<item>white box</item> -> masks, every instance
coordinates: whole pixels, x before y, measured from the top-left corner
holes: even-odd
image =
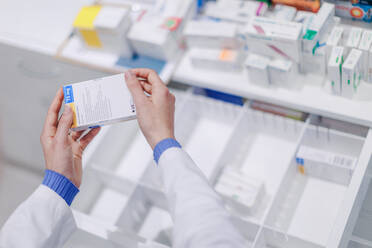
[[[268,69],[270,82],[271,84],[275,84],[281,86],[293,86],[295,83],[295,76],[297,72],[297,71],[294,65],[290,60],[274,59],[270,61],[269,60]]]
[[[101,78],[73,84],[67,85],[63,87],[65,104],[70,106],[74,114],[73,124],[71,129],[74,131],[84,130],[90,128],[115,123],[117,122],[131,120],[136,118],[136,110],[130,93],[125,82],[124,74],[117,74],[117,75]]]
[[[145,19],[136,23],[134,23],[128,34],[128,39],[130,40],[133,47],[138,54],[166,61],[172,59],[176,54],[178,49],[178,45],[177,40],[170,30],[163,28],[162,26],[164,19],[160,18],[153,18],[149,19]]]
[[[189,21],[186,25],[183,31],[183,34],[186,40],[188,47],[198,47],[215,48],[224,49],[222,48],[235,49],[240,47],[243,45],[241,41],[240,43],[237,36],[238,32],[238,25],[234,23],[223,22],[205,21]]]
[[[274,19],[287,21],[291,21],[295,18],[297,11],[298,10],[294,7],[289,6],[281,4],[276,4],[273,11],[273,15],[272,18]]]
[[[245,66],[247,69],[249,78],[251,83],[254,83],[259,85],[263,85],[265,86],[270,85],[269,68],[268,70],[270,60],[266,57],[254,54],[250,54],[247,58],[245,62]]]
[[[74,22],[75,32],[88,48],[99,49],[119,55],[126,58],[131,58],[133,55],[133,50],[130,45],[129,41],[126,37],[128,31],[131,25],[130,8],[122,7],[98,6],[88,6],[82,8]]]
[[[342,42],[344,30],[344,28],[339,26],[333,28],[327,40],[326,45],[326,60],[329,61],[331,54],[332,51],[335,46],[340,46]]]
[[[354,170],[357,162],[357,158],[345,155],[319,149],[307,146],[302,145],[299,149],[296,156],[296,160],[299,167],[299,171],[304,174],[320,178],[341,184],[345,185],[349,184]]]
[[[300,39],[302,31],[302,24],[298,23],[271,19],[263,17],[254,17],[251,22],[247,24],[244,30],[247,40],[247,46],[255,52],[264,55],[284,59],[288,59],[298,63],[301,61],[301,41]]]
[[[239,71],[243,69],[243,64],[245,57],[244,52],[239,50],[219,49],[197,48],[192,48],[189,52],[191,61],[193,65],[198,68],[202,68],[206,69],[224,71]]]
[[[361,51],[356,49],[352,49],[344,63],[342,67],[342,96],[349,98],[352,98],[357,91],[358,88],[360,84],[362,76],[362,53]]]
[[[371,48],[372,42],[372,31],[368,30],[365,30],[362,35],[361,40],[359,46],[359,50],[363,51],[362,52],[362,59],[363,69],[362,67],[363,79],[366,81],[368,81],[369,60],[369,53]]]
[[[236,171],[231,169],[226,168],[222,173],[215,187],[216,191],[222,195],[226,199],[228,206],[240,213],[245,214],[251,215],[255,214],[260,205],[265,194],[265,190],[264,181],[252,178],[240,171]]]
[[[341,95],[342,89],[342,76],[341,78],[342,72],[342,66],[344,61],[344,57],[345,51],[344,47],[336,46],[335,45],[332,50],[328,64],[328,79],[330,80],[332,89],[332,93],[336,95]]]
[[[213,2],[209,1],[211,2],[207,2],[205,9],[205,15],[210,17],[227,21],[241,23],[245,23],[249,22],[252,17],[257,16],[263,16],[268,8],[267,4],[262,2],[248,1],[223,1]]]
[[[302,24],[302,35],[300,36],[304,36],[309,27],[316,15],[314,13],[307,11],[297,11],[297,13],[293,21],[297,22]]]
[[[311,53],[313,49],[316,45],[319,39],[326,31],[329,27],[334,21],[333,16],[334,18],[335,10],[334,4],[332,4],[324,2],[316,15],[312,20],[307,31],[303,38],[303,51],[307,53]]]
[[[361,38],[363,31],[361,28],[352,27],[349,33],[349,35],[346,44],[347,52],[351,52],[349,51],[354,48],[358,48],[360,43]]]

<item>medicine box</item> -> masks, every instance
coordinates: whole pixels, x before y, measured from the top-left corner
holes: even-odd
[[[363,31],[361,28],[352,27],[350,31],[346,42],[347,52],[351,52],[349,51],[353,48],[358,48],[360,43],[361,38]]]
[[[270,85],[269,68],[270,59],[264,56],[259,55],[255,54],[250,54],[247,58],[245,62],[245,66],[247,70],[250,81],[252,83],[264,86],[266,86]]]
[[[277,59],[273,59],[269,61],[268,68],[270,83],[275,84],[281,86],[286,86],[290,87],[295,85],[295,80],[294,80],[296,73],[296,67],[294,66],[292,61],[288,60]]]
[[[369,52],[369,56],[368,71],[368,82],[371,83],[372,83],[372,47],[371,47]]]
[[[117,122],[131,120],[136,118],[136,110],[130,93],[126,85],[124,74],[116,75],[88,81],[67,85],[63,87],[65,104],[69,106],[73,111],[74,116],[71,130],[78,131],[99,126],[116,123]]]
[[[352,49],[344,63],[342,67],[342,96],[346,97],[347,98],[352,98],[357,91],[358,88],[361,82],[362,74],[362,53],[361,51],[356,49]]]
[[[128,34],[128,38],[130,41],[134,49],[138,54],[166,61],[174,57],[177,51],[178,47],[177,38],[173,32],[175,32],[163,26],[165,19],[158,17],[154,17],[152,18],[147,18],[133,24]]]
[[[343,44],[342,43],[344,32],[344,28],[339,26],[333,28],[327,40],[326,45],[326,60],[329,61],[332,51],[335,46],[339,46]]]
[[[125,7],[115,7],[95,5],[91,6],[82,7],[73,24],[76,33],[87,47],[114,53],[123,57],[130,58],[133,56],[133,52],[129,42],[126,36],[131,24],[130,9]]]
[[[316,45],[319,39],[330,27],[334,22],[334,19],[333,19],[335,11],[334,5],[329,3],[324,2],[318,12],[312,20],[310,24],[308,29],[303,37],[303,51],[307,53],[311,53]]]
[[[297,11],[296,15],[293,21],[296,22],[301,23],[302,25],[302,35],[300,36],[304,36],[310,25],[313,19],[314,17],[315,19],[315,14],[311,12],[305,11]]]
[[[359,46],[359,50],[363,51],[362,52],[362,59],[363,69],[362,67],[363,79],[366,81],[368,81],[369,60],[369,53],[371,48],[372,42],[372,31],[368,30],[365,30],[362,35],[361,40]]]
[[[220,194],[226,199],[228,206],[235,210],[239,213],[246,215],[254,215],[260,205],[265,194],[265,187],[263,181],[258,179],[252,178],[247,175],[243,172],[234,170],[235,169],[226,168],[222,173],[215,187],[216,191]]]
[[[300,38],[302,33],[302,24],[300,23],[277,20],[261,17],[254,17],[251,22],[246,25],[244,29],[244,32],[246,36],[248,48],[253,50],[256,53],[272,57],[291,60],[297,63],[301,62],[301,42]]]
[[[344,61],[344,57],[345,51],[344,47],[339,46],[335,46],[332,50],[328,64],[328,79],[330,80],[332,89],[332,93],[336,95],[341,95],[342,89],[342,77],[341,79],[342,71],[342,66]]]
[[[299,171],[303,174],[316,177],[327,180],[344,185],[348,185],[350,181],[357,162],[357,158],[341,154],[335,153],[307,146],[300,146],[296,156],[296,161],[299,167]]]
[[[243,68],[243,64],[245,57],[245,53],[239,50],[223,49],[195,48],[190,49],[190,56],[193,67],[215,70],[226,71],[241,71]]]
[[[289,6],[281,4],[276,4],[278,5],[275,5],[272,18],[280,20],[288,21],[292,21],[295,17],[297,12],[297,9],[294,7]]]
[[[195,47],[218,48],[224,48],[235,49],[240,47],[243,45],[241,41],[240,43],[237,36],[238,32],[238,25],[234,23],[225,22],[205,21],[189,21],[185,27],[183,33],[188,47]]]

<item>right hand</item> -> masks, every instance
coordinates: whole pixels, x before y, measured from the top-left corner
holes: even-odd
[[[126,71],[125,75],[126,83],[132,95],[136,109],[138,123],[144,135],[153,150],[157,144],[164,139],[169,138],[175,139],[174,130],[175,95],[171,94],[156,72],[150,69],[134,69]],[[145,81],[139,80],[138,77],[147,80]],[[151,96],[145,95],[145,92]]]

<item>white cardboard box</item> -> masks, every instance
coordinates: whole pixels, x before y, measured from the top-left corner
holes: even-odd
[[[270,85],[269,69],[269,65],[270,61],[267,57],[255,54],[250,54],[247,58],[245,62],[245,67],[247,68],[248,76],[250,80],[250,82],[256,84],[266,86]]]
[[[310,25],[315,17],[315,14],[311,12],[307,11],[297,11],[297,13],[293,21],[297,22],[302,24],[302,35],[300,36],[304,36],[306,33],[306,32],[310,26]]]
[[[362,35],[361,40],[359,46],[359,50],[363,51],[362,52],[362,59],[363,69],[362,67],[363,79],[366,81],[368,81],[369,60],[369,55],[372,43],[372,31],[368,30],[365,30]]]
[[[185,27],[183,33],[188,47],[197,47],[214,48],[221,49],[225,48],[230,49],[236,49],[242,46],[242,42],[239,42],[237,37],[238,31],[238,25],[234,23],[226,22],[204,21],[193,21],[188,22]]]
[[[117,74],[117,75],[101,78],[73,84],[67,85],[63,87],[65,104],[70,106],[74,113],[74,116],[72,130],[77,131],[99,126],[110,124],[122,121],[131,120],[136,118],[136,110],[130,93],[125,82],[124,74]]]
[[[301,62],[301,42],[302,24],[298,23],[271,19],[263,17],[254,17],[251,22],[247,24],[244,30],[247,40],[248,47],[256,53],[272,57],[291,60],[297,63]]]
[[[354,48],[358,48],[359,46],[363,31],[361,28],[354,27],[350,30],[348,38],[346,42],[346,48],[348,49],[347,52],[351,52],[349,51]]]
[[[189,51],[192,65],[198,68],[203,68],[212,70],[229,71],[241,71],[243,68],[243,64],[245,57],[244,52],[239,50],[220,49],[198,48],[193,48]]]
[[[342,67],[342,96],[346,97],[347,98],[352,98],[357,91],[358,88],[360,84],[362,76],[362,53],[361,51],[356,49],[352,49],[344,63]]]
[[[299,149],[296,156],[296,160],[299,166],[300,173],[307,175],[318,177],[323,179],[332,181],[340,184],[347,185],[349,184],[355,167],[358,160],[354,157],[349,156],[319,149],[307,146],[302,145]]]
[[[296,74],[296,70],[294,65],[292,61],[288,60],[276,59],[274,59],[269,62],[268,68],[270,83],[280,86],[292,86],[296,83],[294,82],[294,78]]]
[[[372,83],[372,46],[369,52],[369,56],[368,71],[368,82],[371,83]]]
[[[293,21],[294,17],[295,18],[297,11],[298,10],[294,7],[289,6],[281,4],[276,4],[273,11],[274,12],[272,18],[279,20],[289,21]]]
[[[125,7],[97,6],[89,6],[81,8],[82,9],[76,18],[74,23],[75,31],[86,46],[92,49],[98,49],[119,55],[123,57],[130,58],[133,56],[133,50],[130,45],[130,43],[126,36],[131,25],[130,9]],[[86,19],[90,19],[90,23],[87,23]],[[89,18],[90,15],[94,15],[94,18]]]
[[[327,61],[329,61],[332,51],[335,46],[340,46],[342,42],[344,32],[344,28],[339,26],[333,28],[327,40],[326,45],[326,57]]]
[[[332,50],[328,64],[328,79],[330,80],[332,89],[332,93],[336,95],[341,95],[342,89],[342,77],[341,79],[342,71],[342,65],[344,61],[344,57],[345,51],[344,47],[339,46],[335,46]]]

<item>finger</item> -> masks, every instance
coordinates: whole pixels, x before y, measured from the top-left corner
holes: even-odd
[[[85,136],[80,139],[80,145],[82,150],[84,151],[86,148],[94,138],[99,132],[101,128],[99,127],[97,128],[91,129]]]
[[[151,84],[160,84],[164,85],[163,81],[161,79],[157,73],[153,70],[151,69],[140,68],[136,69],[132,69],[130,70],[136,77],[140,77],[146,79]]]
[[[78,140],[85,131],[86,130],[84,130],[75,132],[74,131],[72,132],[71,133],[70,135],[72,139],[76,141],[77,140]]]
[[[147,99],[141,84],[134,74],[129,71],[128,71],[126,72],[125,73],[125,80],[128,88],[132,95],[135,105],[139,106],[143,105],[147,103]]]
[[[43,135],[50,137],[55,135],[57,130],[58,117],[59,113],[63,100],[63,91],[61,87],[57,92],[48,110],[43,130]]]
[[[69,131],[72,125],[73,119],[73,112],[71,108],[67,105],[65,105],[65,108],[61,118],[60,119],[58,123],[57,131],[56,136],[59,139],[63,139],[68,137]]]
[[[147,94],[151,95],[152,93],[152,85],[146,81],[140,81],[142,87],[145,91]]]

